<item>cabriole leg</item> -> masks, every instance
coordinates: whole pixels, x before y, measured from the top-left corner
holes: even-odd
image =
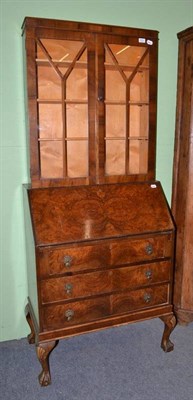
[[[31,330],[31,332],[27,337],[29,344],[34,344],[35,342],[35,333],[34,329],[33,324],[29,310],[29,307],[27,303],[25,310],[26,319]]]
[[[174,345],[170,340],[169,338],[171,333],[175,327],[176,325],[176,318],[173,313],[169,315],[160,317],[160,319],[164,322],[165,326],[164,330],[161,344],[161,348],[166,352],[169,352],[173,350],[174,346]]]
[[[57,341],[50,341],[50,342],[38,344],[36,348],[37,350],[37,355],[40,363],[42,367],[42,370],[39,376],[39,382],[41,386],[48,386],[51,382],[50,370],[49,365],[49,356],[52,350],[53,350],[57,343]]]

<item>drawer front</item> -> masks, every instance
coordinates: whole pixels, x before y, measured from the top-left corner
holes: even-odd
[[[65,301],[71,299],[84,297],[124,290],[147,285],[169,281],[171,273],[171,263],[168,261],[163,261],[161,262],[144,264],[132,267],[125,267],[114,269],[105,270],[98,272],[88,273],[65,277],[47,279],[41,281],[41,296],[43,304],[56,301]]]
[[[100,319],[110,314],[110,298],[107,296],[103,296],[98,299],[93,299],[76,302],[73,302],[61,305],[49,306],[44,307],[43,312],[43,329],[56,329],[84,323]]]
[[[42,311],[43,315],[43,329],[57,329],[95,321],[115,315],[122,314],[153,307],[165,305],[169,302],[169,285],[165,284],[160,286],[146,288],[128,292],[115,294],[116,295],[101,296],[100,298],[96,299],[85,300],[77,302],[72,302],[60,305],[45,306]]]
[[[67,277],[53,278],[41,281],[41,295],[43,304],[49,302],[60,301],[83,297],[95,295],[105,293],[111,291],[111,271],[103,271],[101,272],[89,273]]]
[[[161,262],[153,263],[149,263],[132,267],[126,267],[113,270],[112,280],[112,284],[113,290],[117,291],[118,290],[122,290],[131,289],[139,287],[147,286],[164,282],[169,282],[171,277],[171,261],[163,261]]]
[[[44,249],[39,252],[39,271],[41,277],[47,276],[58,275],[72,272],[97,269],[100,267],[104,267],[109,264],[110,256],[110,249],[108,245],[97,245],[93,246],[85,246],[65,248],[62,247],[57,249],[50,250]]]
[[[132,263],[151,260],[160,258],[171,257],[172,251],[172,235],[158,235],[154,237],[132,240],[128,240],[118,241],[111,245],[111,265],[123,265],[128,263]]]
[[[134,239],[121,239],[114,241],[110,240],[104,244],[99,244],[84,246],[55,248],[55,249],[46,248],[39,250],[39,276],[42,277],[65,274],[78,271],[91,270],[113,266],[119,266],[127,264],[151,260],[160,258],[171,257],[172,251],[172,234],[167,234],[165,235],[158,235],[146,238]]]
[[[145,288],[134,291],[112,295],[111,299],[112,303],[112,313],[115,314],[125,313],[146,308],[162,305],[166,305],[169,301],[169,284],[158,286]]]

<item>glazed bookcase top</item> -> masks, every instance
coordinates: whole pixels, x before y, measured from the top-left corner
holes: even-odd
[[[157,76],[157,60],[158,32],[150,30],[66,21],[26,17],[22,26],[25,45],[27,80],[27,104],[29,120],[30,175],[33,187],[75,185],[128,182],[135,181],[147,181],[155,178]]]

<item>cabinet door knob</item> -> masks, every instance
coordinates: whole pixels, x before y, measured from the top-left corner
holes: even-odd
[[[151,279],[152,277],[152,270],[146,270],[145,273],[145,275],[147,279]]]
[[[153,248],[152,244],[149,243],[146,247],[145,250],[147,255],[151,255],[153,252]]]
[[[144,300],[147,304],[148,303],[151,301],[151,295],[147,293],[145,293],[144,296]]]
[[[68,255],[66,255],[65,257],[64,255],[64,260],[63,260],[66,267],[67,268],[69,268],[71,265],[72,261],[72,257]]]
[[[73,318],[74,314],[74,311],[72,309],[68,309],[67,311],[66,309],[65,316],[67,319],[67,321],[69,321]]]
[[[65,290],[67,294],[72,294],[73,284],[69,283],[68,283],[66,284],[65,285]]]

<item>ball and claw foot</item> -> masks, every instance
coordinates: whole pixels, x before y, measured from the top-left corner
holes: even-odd
[[[51,377],[49,371],[46,372],[42,370],[42,372],[40,373],[38,378],[39,380],[40,385],[45,387],[46,386],[50,385],[51,383]]]
[[[169,340],[164,343],[161,343],[161,348],[162,348],[164,352],[169,352],[173,351],[174,347],[174,344],[168,339]]]
[[[39,382],[41,386],[48,386],[51,382],[50,370],[49,365],[49,356],[51,352],[54,348],[58,342],[56,341],[49,341],[51,342],[42,343],[38,344],[36,350],[37,348],[37,355],[40,363],[42,367],[42,370],[39,376]]]

